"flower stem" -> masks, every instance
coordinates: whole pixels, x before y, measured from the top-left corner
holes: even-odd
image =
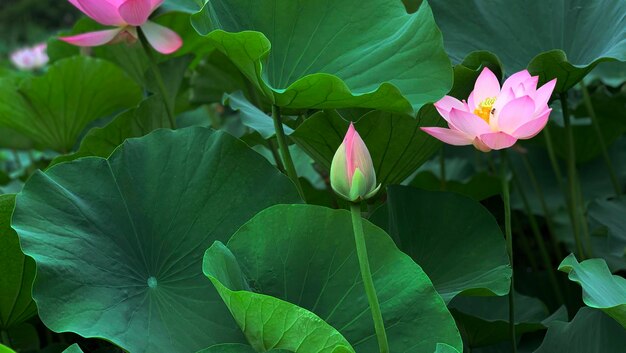
[[[273,105],[272,108],[272,115],[274,122],[274,126],[279,149],[282,157],[285,168],[289,177],[295,185],[300,196],[305,201],[305,196],[296,171],[291,155],[289,151],[287,142],[283,127],[281,114],[279,106]]]
[[[502,194],[504,206],[505,228],[505,239],[511,267],[512,271],[511,282],[509,294],[509,329],[511,341],[511,353],[517,353],[516,339],[515,316],[514,285],[514,261],[513,244],[511,224],[511,215],[510,196],[508,180],[508,170],[506,150],[501,150],[501,178]]]
[[[570,211],[570,217],[574,231],[575,239],[580,257],[584,259],[589,254],[585,252],[585,247],[582,242],[581,237],[581,227],[584,216],[581,211],[581,206],[578,202],[579,198],[578,195],[576,161],[576,157],[573,130],[571,123],[567,99],[567,91],[560,94],[564,126],[567,136],[567,173],[568,199]]]
[[[170,124],[171,129],[176,129],[176,122],[174,114],[173,105],[170,101],[168,92],[165,86],[164,81],[159,68],[157,62],[156,58],[152,52],[151,48],[141,28],[137,28],[139,38],[142,46],[149,60],[151,69],[155,78],[159,92],[164,103]]]
[[[351,208],[352,221],[355,239],[357,255],[361,274],[365,290],[371,311],[379,346],[380,353],[390,353],[383,319],[373,281],[370,269],[366,245],[363,228],[360,205],[356,203],[351,203]]]
[[[616,173],[610,158],[608,152],[605,140],[600,127],[588,90],[585,84],[581,80],[580,85],[583,96],[583,101],[585,105],[592,122],[595,132],[597,136],[604,160],[609,173],[610,178],[617,196],[621,195],[623,191]]]

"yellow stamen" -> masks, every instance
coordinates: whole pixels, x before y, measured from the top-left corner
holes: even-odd
[[[495,105],[496,97],[490,97],[488,98],[487,98],[479,104],[478,108],[474,109],[474,114],[478,116],[488,123],[489,123],[491,114],[492,114],[493,107],[494,103]]]

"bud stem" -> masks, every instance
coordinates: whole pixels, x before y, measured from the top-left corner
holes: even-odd
[[[170,101],[167,91],[165,87],[164,81],[159,68],[158,67],[156,59],[151,50],[152,50],[141,28],[137,27],[137,32],[142,46],[149,60],[151,69],[155,78],[159,92],[165,106],[167,115],[172,129],[176,129],[176,120],[175,120],[173,107]]]
[[[281,114],[280,107],[273,105],[272,108],[272,115],[274,122],[274,126],[279,149],[282,157],[283,161],[287,174],[292,181],[295,185],[300,196],[305,201],[305,196],[296,171],[291,155],[289,151],[287,142],[283,127]],[[280,165],[278,160],[276,165]]]
[[[357,254],[362,278],[365,290],[371,311],[379,346],[380,353],[389,353],[389,348],[384,323],[371,273],[364,234],[360,207],[360,203],[351,203],[350,210],[351,208],[352,221],[355,239]]]
[[[508,180],[508,169],[506,151],[507,150],[503,149],[500,156],[501,172],[501,176],[502,195],[504,207],[505,227],[505,236],[507,251],[509,256],[510,264],[512,272],[510,288],[508,299],[509,299],[509,327],[511,343],[511,352],[516,353],[517,349],[515,319],[514,283],[514,261],[513,244],[511,222],[511,215],[510,196]]]

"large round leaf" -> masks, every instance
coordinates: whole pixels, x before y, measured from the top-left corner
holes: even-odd
[[[556,91],[563,91],[571,87],[583,78],[599,61],[614,60],[626,61],[626,2],[611,0],[535,0],[519,1],[497,0],[487,2],[478,0],[430,0],[438,24],[444,34],[445,47],[454,63],[459,63],[469,54],[478,49],[491,51],[502,60],[507,71],[511,73],[528,67],[531,72],[538,75],[544,81],[557,77]]]
[[[311,311],[331,325],[347,338],[357,352],[364,353],[378,352],[373,323],[362,283],[356,254],[350,214],[344,210],[333,210],[313,205],[277,205],[261,212],[237,231],[228,243],[228,247],[237,259],[251,286],[258,292],[277,297]],[[374,282],[378,295],[390,345],[391,351],[411,353],[433,352],[440,341],[461,349],[460,336],[452,318],[444,303],[421,268],[406,255],[399,251],[385,232],[365,220],[364,228]]]
[[[8,195],[0,195],[0,330],[5,330],[22,322],[36,314],[37,309],[31,297],[31,293],[32,283],[35,276],[35,266],[34,262],[23,254],[19,244],[19,240],[17,235],[10,226],[10,222],[13,211],[16,196],[7,194]]]
[[[237,260],[226,246],[220,242],[216,242],[206,251],[203,262],[203,272],[210,279],[244,333],[250,345],[260,352],[264,352],[274,349],[283,349],[298,353],[355,353],[353,349],[343,336],[334,328],[311,312],[286,301],[270,296],[251,291],[246,278],[243,274]]]
[[[612,275],[606,263],[603,259],[590,259],[579,263],[574,255],[572,254],[565,258],[559,266],[559,270],[568,273],[568,278],[580,284],[583,289],[583,300],[586,305],[594,308],[601,309],[617,321],[626,329],[626,278],[616,275]]]
[[[456,295],[463,292],[478,295],[504,295],[509,292],[511,273],[503,235],[494,217],[479,203],[467,197],[454,193],[426,191],[404,186],[390,186],[388,190],[388,203],[383,207],[378,209],[372,217],[373,221],[384,229],[387,229],[400,248],[417,262],[429,276],[440,295],[448,302]]]
[[[613,353],[623,352],[626,345],[626,331],[616,323],[600,311],[588,308],[582,308],[576,315],[571,322],[555,322],[549,325],[549,328],[542,344],[534,353]]]
[[[418,110],[424,103],[436,101],[451,88],[452,70],[443,46],[441,34],[435,23],[429,6],[425,3],[416,14],[408,14],[400,1],[370,0],[365,2],[356,0],[328,0],[320,1],[298,0],[209,0],[200,12],[193,16],[194,25],[201,34],[206,34],[219,51],[224,52],[243,73],[276,105],[292,108],[321,108],[366,107],[407,113]]]
[[[408,115],[387,113],[380,111],[373,111],[366,114],[356,122],[355,126],[368,148],[372,157],[378,181],[384,185],[400,183],[415,171],[419,166],[430,158],[442,144],[438,141],[420,130],[419,126],[431,126],[436,125],[442,120],[439,116],[424,112],[429,112],[435,108],[425,107],[418,116],[418,121]],[[302,124],[289,136],[313,158],[329,171],[334,154],[342,142],[348,127],[349,123],[334,111],[323,111],[313,115]]]
[[[54,331],[71,331],[86,337],[102,337],[134,353],[194,352],[220,342],[239,342],[242,335],[210,283],[201,273],[202,253],[216,240],[225,241],[242,224],[260,210],[277,203],[298,201],[293,185],[288,179],[242,142],[225,133],[202,128],[159,130],[141,138],[129,139],[107,159],[91,157],[54,166],[44,173],[35,173],[17,197],[12,227],[18,232],[25,253],[37,262],[37,276],[33,290],[41,319]]]
[[[0,80],[0,127],[4,126],[10,128],[31,139],[38,148],[67,152],[73,147],[82,131],[90,122],[136,104],[141,98],[140,88],[121,70],[109,62],[82,56],[62,60],[52,65],[43,76],[24,79],[18,85],[12,80]]]

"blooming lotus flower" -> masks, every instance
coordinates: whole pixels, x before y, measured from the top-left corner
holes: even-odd
[[[178,34],[165,27],[148,20],[153,11],[161,5],[164,0],[68,0],[72,4],[89,17],[103,25],[118,27],[113,29],[90,32],[68,37],[63,37],[59,39],[74,45],[88,47],[120,42],[135,42],[138,38],[137,27],[140,27],[151,46],[160,53],[167,54],[173,53],[182,46],[182,40]]]
[[[44,67],[48,63],[49,59],[46,52],[47,46],[45,43],[41,43],[32,47],[28,47],[17,50],[10,54],[10,58],[11,62],[20,70],[32,70]]]
[[[373,196],[378,192],[380,185],[376,186],[376,176],[371,157],[367,148],[360,136],[351,123],[343,141],[334,155],[331,165],[330,176],[331,186],[336,193],[348,201],[354,202],[367,199]]]
[[[484,152],[508,148],[514,145],[518,139],[528,139],[534,137],[546,126],[551,109],[548,105],[548,101],[556,85],[556,78],[537,89],[538,76],[531,76],[527,70],[520,71],[509,77],[501,87],[497,78],[488,68],[484,68],[475,83],[474,89],[466,100],[460,101],[453,97],[446,96],[437,102],[435,106],[439,113],[448,122],[448,128],[430,127],[423,127],[423,131],[444,142],[453,145],[468,145],[473,144],[479,150]]]

